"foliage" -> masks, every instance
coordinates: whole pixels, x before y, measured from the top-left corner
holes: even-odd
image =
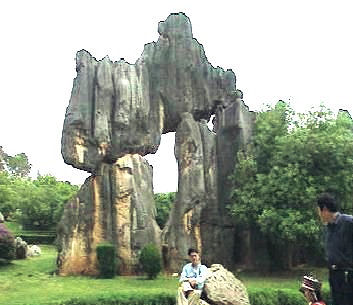
[[[15,234],[18,237],[20,237],[29,244],[44,244],[48,245],[53,244],[56,238],[56,232],[52,231],[22,231]]]
[[[275,250],[280,246],[286,249],[282,254],[289,255],[293,246],[302,247],[319,243],[320,237],[320,228],[316,212],[316,198],[319,193],[325,191],[333,192],[339,199],[342,204],[342,210],[346,212],[352,212],[352,207],[350,203],[353,193],[353,130],[353,121],[346,113],[342,112],[335,118],[330,111],[322,107],[317,111],[312,111],[306,114],[296,114],[285,102],[279,102],[275,107],[258,114],[255,127],[254,138],[254,144],[248,147],[247,151],[239,152],[237,156],[237,162],[232,179],[234,184],[230,209],[231,213],[240,225],[253,231],[263,234]]]
[[[98,304],[103,305],[160,305],[169,305],[175,303],[175,296],[170,294],[156,294],[152,295],[135,293],[128,295],[111,294],[103,296],[97,297],[98,296],[88,298],[80,297],[71,299],[67,301],[61,302],[57,305],[94,305]]]
[[[155,279],[160,271],[162,270],[162,261],[160,253],[157,247],[153,244],[147,244],[141,251],[139,258],[140,263],[144,272],[147,273],[149,279]]]
[[[176,193],[174,192],[170,192],[166,193],[158,193],[154,194],[154,198],[156,206],[157,215],[156,216],[156,221],[160,227],[162,229],[163,229],[168,219],[170,212],[172,206],[175,200],[175,197]]]
[[[306,305],[307,302],[302,294],[298,290],[288,289],[276,289],[270,288],[266,289],[258,288],[249,289],[249,299],[251,305]],[[329,291],[324,289],[323,294],[324,300],[329,300]],[[327,301],[326,304],[330,304]]]
[[[11,156],[7,155],[5,160],[7,169],[10,174],[21,177],[26,177],[29,175],[31,168],[31,164],[29,164],[29,161],[27,156],[24,152],[19,154],[14,155],[16,156]]]
[[[6,227],[3,223],[0,223],[0,263],[5,263],[9,262],[15,258],[15,242],[14,237],[12,234]]]
[[[100,276],[103,278],[112,278],[115,276],[117,268],[117,260],[116,249],[114,245],[110,243],[101,243],[97,245],[96,250],[97,257],[98,263],[98,267],[100,272]]]
[[[78,191],[78,187],[72,185],[68,182],[62,182],[50,175],[38,175],[37,179],[33,180],[28,177],[31,167],[26,154],[22,153],[10,157],[0,146],[0,210],[3,214],[6,220],[9,220],[12,216],[18,220],[24,227],[47,228],[53,227],[57,224],[61,217],[65,203]]]
[[[0,211],[2,211],[7,220],[11,215],[26,228],[47,229],[56,225],[59,221],[63,212],[64,204],[77,193],[78,187],[66,182],[59,181],[54,177],[49,175],[43,176],[39,176],[34,180],[13,176],[5,172],[0,172]]]
[[[4,171],[0,171],[0,210],[4,216],[6,221],[12,212],[13,213],[14,213],[16,209],[16,203],[17,195],[15,189],[12,187],[14,178],[11,177],[8,173]]]
[[[64,204],[76,194],[78,190],[78,186],[74,186],[67,182],[58,181],[55,177],[48,175],[44,176],[38,176],[38,178],[31,183],[28,183],[23,190],[27,197],[21,198],[20,205],[21,215],[20,220],[23,225],[35,225],[41,228],[49,228],[56,225],[59,221],[63,212]]]

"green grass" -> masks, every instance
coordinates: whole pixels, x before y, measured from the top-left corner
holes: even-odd
[[[0,305],[10,305],[14,304],[23,305],[31,304],[35,305],[44,304],[51,302],[55,303],[61,300],[65,300],[76,297],[102,296],[119,293],[123,295],[127,295],[138,292],[140,294],[150,294],[175,293],[177,285],[177,280],[172,278],[164,277],[160,277],[156,280],[152,281],[139,277],[117,277],[113,279],[99,279],[87,277],[63,277],[53,276],[52,273],[55,269],[56,252],[54,246],[47,246],[41,245],[42,255],[38,257],[29,258],[25,260],[14,260],[10,266],[1,267],[0,272]]]
[[[178,285],[177,279],[165,276],[161,276],[154,280],[150,280],[140,277],[116,277],[113,279],[99,279],[91,277],[59,277],[52,274],[55,269],[56,251],[53,246],[41,245],[42,255],[38,257],[29,258],[25,260],[16,260],[7,266],[0,267],[0,305],[27,305],[56,304],[60,301],[67,300],[74,298],[87,298],[91,297],[98,298],[108,297],[113,295],[126,296],[137,294],[141,296],[148,296],[156,294],[164,294],[174,296]],[[240,273],[237,275],[251,291],[260,288],[290,289],[299,294],[298,290],[300,278],[303,274],[304,270],[298,270],[297,273],[289,273],[266,276],[255,274]],[[316,270],[318,275],[320,271],[324,277],[328,275],[321,270]],[[323,286],[327,287],[326,281]],[[327,278],[319,277],[323,279]]]

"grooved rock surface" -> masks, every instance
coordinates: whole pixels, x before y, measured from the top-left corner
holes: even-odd
[[[66,205],[63,216],[58,228],[58,242],[59,246],[58,263],[60,275],[75,274],[97,274],[96,247],[100,242],[107,241],[117,245],[117,253],[120,265],[120,274],[127,274],[136,273],[138,266],[138,251],[147,243],[153,243],[160,246],[160,230],[155,220],[155,208],[152,189],[152,169],[142,157],[136,155],[127,155],[117,160],[115,164],[101,164],[97,175],[89,177],[81,188],[76,198]]]
[[[218,186],[218,199],[222,206],[222,213],[224,216],[225,223],[231,223],[224,210],[224,207],[229,201],[232,184],[228,177],[233,174],[236,160],[237,153],[242,150],[246,150],[247,146],[252,141],[252,134],[257,113],[249,111],[249,109],[239,97],[235,96],[234,100],[226,107],[218,107],[216,113],[217,152]]]
[[[137,153],[143,155],[156,152],[160,142],[161,134],[170,131],[175,131],[181,119],[181,114],[185,112],[191,113],[196,120],[209,118],[219,104],[227,105],[235,88],[235,74],[230,70],[224,71],[221,67],[214,68],[207,60],[202,46],[193,37],[189,18],[181,13],[172,15],[158,25],[159,41],[146,44],[142,54],[135,64],[130,64],[123,60],[113,62],[107,57],[98,61],[86,51],[79,51],[76,58],[77,68],[77,76],[74,81],[70,102],[67,108],[62,137],[62,154],[66,163],[93,173],[99,168],[101,162],[111,163],[119,157],[128,153]]]
[[[225,269],[222,265],[218,264],[213,264],[209,270],[210,274],[205,283],[204,290],[207,297],[206,299],[209,304],[216,305],[250,305],[248,296],[246,288],[243,283],[239,280],[229,271]]]
[[[95,247],[99,242],[108,241],[116,245],[120,263],[120,274],[130,274],[136,272],[138,251],[146,244],[152,242],[161,247],[166,267],[169,271],[179,272],[187,257],[187,248],[195,247],[202,251],[202,259],[205,264],[221,263],[228,267],[232,267],[236,245],[234,241],[234,225],[226,211],[231,185],[228,176],[233,173],[236,155],[239,150],[245,149],[251,138],[255,115],[243,104],[241,91],[235,89],[235,76],[232,71],[214,67],[208,62],[202,45],[193,37],[190,20],[182,13],[171,15],[158,25],[159,41],[146,44],[142,54],[135,64],[129,64],[124,59],[114,62],[107,57],[98,61],[91,54],[84,50],[77,52],[76,63],[77,76],[74,81],[69,105],[66,112],[62,136],[62,154],[66,163],[92,173],[80,190],[78,196],[67,205],[59,227],[58,238],[60,249],[58,263],[60,274],[97,274]],[[152,188],[152,169],[141,156],[157,152],[162,133],[176,131],[175,155],[178,162],[178,192],[168,221],[162,233],[155,221],[155,211]],[[207,122],[212,114],[216,114],[214,132],[208,129]]]
[[[188,248],[193,247],[202,252],[202,259],[204,263],[217,261],[218,262],[222,261],[226,255],[222,251],[222,245],[225,240],[221,238],[223,234],[222,220],[219,216],[218,210],[217,191],[216,146],[216,135],[208,129],[205,121],[200,122],[196,122],[190,113],[183,113],[181,122],[176,132],[175,154],[178,164],[179,184],[175,202],[172,208],[169,219],[162,234],[164,259],[167,269],[174,271],[179,271],[184,263],[188,260],[187,252]]]

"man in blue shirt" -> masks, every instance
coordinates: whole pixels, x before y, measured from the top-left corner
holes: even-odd
[[[177,302],[178,305],[186,304],[190,305],[194,304],[198,304],[205,281],[207,277],[208,270],[206,266],[201,264],[201,261],[199,253],[196,249],[190,248],[188,251],[190,262],[183,267],[179,282],[182,284],[178,291]]]
[[[322,223],[326,225],[325,245],[329,268],[329,280],[332,298],[334,302],[334,305],[353,305],[353,216],[339,213],[337,209],[336,199],[330,194],[324,193],[319,196],[317,202],[318,206],[318,210]]]

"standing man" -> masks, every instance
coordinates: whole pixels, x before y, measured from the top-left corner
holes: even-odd
[[[334,302],[334,305],[353,305],[353,216],[339,213],[337,209],[336,199],[330,194],[324,193],[319,195],[317,202],[318,206],[318,211],[322,222],[326,227],[325,246],[329,269],[329,280],[332,298]]]
[[[177,302],[178,305],[182,305],[186,304],[190,305],[199,304],[201,294],[207,275],[207,267],[201,264],[201,261],[199,253],[196,249],[190,248],[188,251],[190,262],[183,267],[180,279],[181,286],[178,291]]]

